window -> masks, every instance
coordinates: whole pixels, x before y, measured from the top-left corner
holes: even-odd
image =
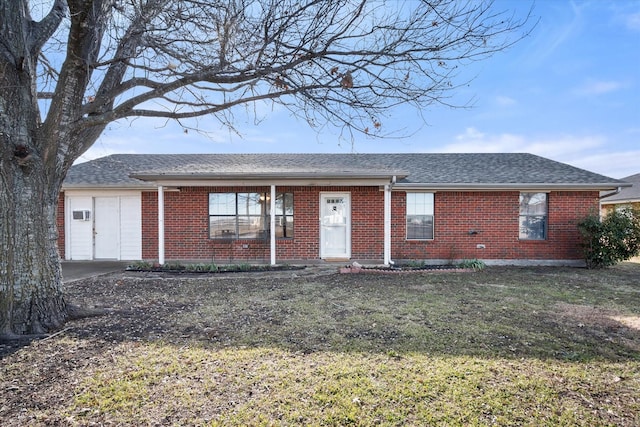
[[[209,193],[209,209],[210,239],[249,239],[268,238],[270,234],[270,196],[266,193]],[[276,200],[276,237],[293,237],[293,193],[278,193]]]
[[[293,211],[293,193],[279,193],[276,195],[275,210],[276,236],[278,238],[294,238],[293,230],[294,232],[293,224],[294,218]]]
[[[519,200],[519,238],[523,240],[542,240],[546,239],[547,231],[547,193],[521,193]]]
[[[617,204],[619,205],[615,205],[615,211],[627,215],[632,215],[633,211],[632,205],[630,204]]]
[[[429,240],[434,238],[434,193],[407,193],[406,198],[406,202],[407,240]]]

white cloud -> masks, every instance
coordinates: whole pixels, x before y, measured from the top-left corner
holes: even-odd
[[[507,107],[512,106],[517,104],[516,100],[510,97],[506,96],[496,96],[496,104],[502,107]]]
[[[625,16],[624,22],[625,22],[627,28],[634,31],[640,31],[640,12],[636,13],[633,13]]]
[[[563,135],[556,137],[529,139],[522,135],[508,133],[492,134],[485,134],[474,127],[466,128],[464,133],[455,136],[455,142],[442,147],[437,151],[448,152],[526,152],[556,159],[561,158],[565,161],[576,153],[604,146],[606,141],[603,137],[595,135],[580,137],[569,135]]]
[[[472,127],[465,129],[464,133],[456,135],[454,142],[436,148],[432,151],[453,153],[504,152],[524,152],[538,155],[611,177],[619,178],[640,172],[640,150],[611,151],[611,143],[606,137],[599,135],[587,135],[583,136],[569,135],[550,136],[529,138],[523,135],[507,133],[493,134],[485,133],[475,128]]]
[[[572,165],[608,176],[616,178],[620,178],[632,175],[640,172],[640,165],[638,161],[640,158],[640,150],[630,150],[632,151],[609,152],[605,151],[596,153],[584,153],[583,157],[577,158],[571,162]]]
[[[600,95],[616,91],[622,89],[626,86],[624,83],[618,81],[608,80],[610,81],[596,80],[589,80],[575,90],[575,93],[582,95]]]

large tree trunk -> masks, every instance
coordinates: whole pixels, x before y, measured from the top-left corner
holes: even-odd
[[[8,160],[4,149],[2,167],[0,174],[0,205],[3,209],[0,213],[0,336],[9,337],[14,335],[37,334],[59,327],[67,318],[67,308],[62,295],[62,276],[57,244],[56,212],[59,189],[58,184],[49,182],[46,177],[51,175],[41,170],[44,166],[26,157],[21,159],[22,152],[12,156],[14,162]]]
[[[65,166],[59,161],[55,139],[58,134],[43,136],[34,78],[37,49],[36,29],[27,18],[26,4],[19,2],[3,2],[0,11],[2,18],[0,29],[4,43],[0,48],[0,85],[2,92],[0,99],[0,336],[9,337],[16,335],[37,334],[59,327],[67,318],[67,308],[62,295],[62,277],[57,245],[56,215],[57,201]]]

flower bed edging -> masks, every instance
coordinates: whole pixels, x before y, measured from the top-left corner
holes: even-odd
[[[476,269],[455,267],[447,268],[411,268],[407,269],[397,268],[375,268],[367,267],[369,268],[346,266],[339,269],[339,274],[400,274],[429,273],[452,272],[474,272]]]

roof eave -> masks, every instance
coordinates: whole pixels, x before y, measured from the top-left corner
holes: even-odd
[[[128,184],[93,184],[83,183],[81,184],[63,184],[61,190],[61,191],[70,190],[93,190],[97,189],[104,190],[147,190],[157,188],[154,185],[147,183],[127,185]]]
[[[586,184],[578,183],[397,183],[394,187],[395,189],[414,190],[436,190],[459,191],[466,191],[470,190],[477,191],[501,191],[506,190],[510,191],[517,190],[521,191],[524,190],[532,191],[537,190],[543,191],[547,190],[564,191],[599,191],[614,190],[620,187],[625,187],[630,186],[620,183],[592,183]]]
[[[190,173],[180,174],[160,173],[156,174],[134,173],[129,176],[133,178],[145,181],[170,180],[230,180],[234,179],[243,180],[260,180],[272,178],[277,179],[289,178],[296,179],[365,179],[375,179],[390,178],[395,176],[399,179],[404,178],[409,175],[405,172],[401,172],[386,171],[383,173],[368,173],[356,172],[334,173],[285,172],[269,173]]]
[[[640,197],[635,197],[637,198],[631,198],[611,199],[607,198],[601,199],[601,204],[605,205],[612,204],[625,204],[640,203]]]

